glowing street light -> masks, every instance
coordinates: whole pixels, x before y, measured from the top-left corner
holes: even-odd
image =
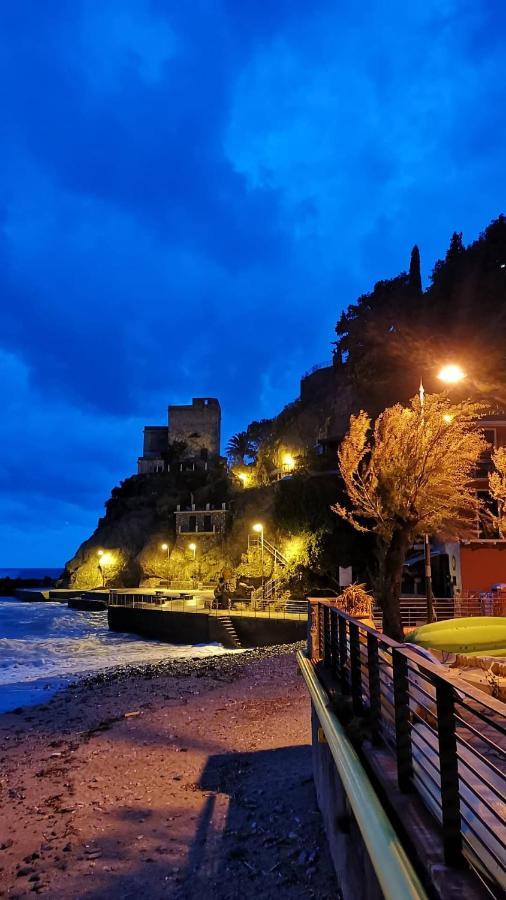
[[[460,365],[451,363],[444,365],[439,372],[438,375],[439,380],[446,384],[455,384],[460,382],[466,377],[464,372]]]
[[[112,562],[112,554],[101,549],[97,550],[98,562],[98,566],[101,574],[102,580],[102,586],[105,587],[105,567]]]
[[[430,622],[435,620],[433,601],[431,560],[430,549],[430,541],[428,533],[424,533],[425,581],[427,609],[427,621]],[[441,368],[437,376],[439,380],[448,385],[457,384],[465,378],[465,374],[460,365],[453,363],[448,363]],[[420,381],[419,394],[422,418],[422,425],[423,423],[425,391],[421,377]],[[453,416],[449,413],[442,416],[446,424],[450,424],[453,420]]]
[[[288,471],[293,471],[295,468],[295,459],[291,453],[287,452],[283,456],[282,460],[284,469]]]
[[[188,545],[193,554],[193,559],[195,562],[196,556],[196,552],[197,546],[195,543],[191,543]]]

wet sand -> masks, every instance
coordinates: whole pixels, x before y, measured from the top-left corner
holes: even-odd
[[[47,705],[0,716],[0,897],[30,897],[37,893],[52,898],[227,898],[335,898],[338,893],[314,797],[309,742],[309,703],[302,679],[297,676],[293,647],[197,660],[129,667],[94,676],[52,699]]]

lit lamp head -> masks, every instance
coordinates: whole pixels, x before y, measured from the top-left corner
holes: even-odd
[[[257,533],[262,533],[263,531],[263,526],[261,523],[257,523],[252,526],[252,530]]]
[[[238,477],[244,487],[246,487],[248,483],[249,479],[249,477],[247,473],[240,473],[239,472]]]
[[[166,543],[162,543],[161,548],[162,550],[167,551],[169,549],[169,545]]]
[[[193,556],[195,559],[197,546],[195,543],[190,543],[189,545],[189,549],[193,552]]]
[[[111,553],[103,552],[102,553],[100,559],[100,564],[103,565],[107,565],[111,563],[112,561],[112,557]]]
[[[283,455],[283,466],[287,469],[291,471],[295,468],[295,459],[291,453],[288,452]]]
[[[97,557],[98,555],[99,559],[104,556],[104,551],[101,549],[100,548],[97,552]]]
[[[446,384],[457,384],[465,378],[465,374],[462,368],[457,364],[447,364],[441,368],[438,374],[439,380]]]

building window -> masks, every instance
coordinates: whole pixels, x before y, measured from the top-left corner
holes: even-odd
[[[203,524],[203,528],[204,532],[212,532],[212,518],[209,514],[204,516]]]
[[[190,515],[189,518],[188,531],[191,532],[196,532],[197,528],[196,521],[196,516],[194,515]]]

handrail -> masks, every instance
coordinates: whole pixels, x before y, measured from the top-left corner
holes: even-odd
[[[312,664],[302,652],[298,650],[297,661],[307,686],[319,720],[351,807],[370,857],[377,878],[385,897],[422,900],[427,899],[427,894],[376,794],[351,743],[337,717],[330,708],[329,699],[317,680]]]
[[[506,830],[504,826],[504,805],[506,801],[506,774],[500,765],[506,761],[505,704],[462,678],[455,676],[404,644],[396,642],[340,609],[335,602],[314,597],[310,602],[311,620],[309,635],[311,660],[318,661],[336,682],[357,716],[366,715],[372,738],[393,753],[400,792],[414,789],[442,830],[442,848],[446,865],[459,866],[466,860],[487,886],[492,896],[503,896],[506,885]]]

